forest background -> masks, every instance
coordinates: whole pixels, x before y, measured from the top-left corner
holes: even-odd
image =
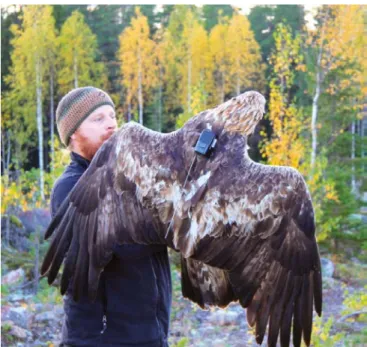
[[[258,90],[267,98],[266,114],[250,140],[250,156],[256,161],[274,165],[288,165],[297,168],[304,176],[310,188],[316,212],[317,237],[322,255],[340,265],[339,271],[353,275],[365,285],[365,279],[358,269],[365,267],[367,256],[367,174],[366,37],[366,5],[323,5],[317,7],[314,26],[306,25],[306,9],[301,5],[254,6],[246,16],[238,8],[228,5],[141,5],[44,5],[30,6],[10,5],[1,7],[1,158],[2,274],[23,266],[25,273],[24,284],[31,283],[34,291],[39,292],[39,263],[47,245],[42,236],[43,228],[37,228],[27,234],[27,243],[20,246],[25,226],[20,215],[25,212],[48,209],[52,185],[69,161],[69,154],[59,141],[54,120],[57,103],[72,88],[91,85],[105,89],[114,99],[119,126],[132,119],[154,130],[168,133],[180,127],[191,117],[247,90]],[[366,295],[357,292],[350,312],[362,309],[367,303]],[[1,287],[6,295],[12,287],[5,285]]]

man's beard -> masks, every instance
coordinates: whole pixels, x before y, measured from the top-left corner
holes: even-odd
[[[91,161],[98,150],[106,140],[108,140],[112,135],[112,133],[104,134],[106,135],[101,136],[97,142],[90,141],[90,139],[82,134],[78,134],[80,138],[80,149],[82,153],[83,156],[90,161]]]

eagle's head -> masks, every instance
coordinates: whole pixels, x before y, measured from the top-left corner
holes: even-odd
[[[222,132],[234,135],[243,135],[250,136],[254,131],[256,126],[262,118],[265,111],[265,103],[266,101],[263,95],[255,91],[248,91],[230,99],[224,103],[213,108],[202,112],[192,118],[185,124],[184,128],[195,128],[197,129],[204,124],[210,124],[210,127],[218,129]]]
[[[223,122],[225,131],[231,133],[237,133],[249,135],[253,133],[257,124],[262,118],[265,111],[265,103],[266,101],[263,95],[255,91],[249,91],[232,98],[223,104],[219,105],[216,109],[216,113],[219,117],[218,121]]]
[[[234,146],[226,148],[227,154],[230,149],[241,152],[242,148],[247,145],[247,139],[249,135],[253,134],[256,126],[263,117],[265,110],[265,99],[263,95],[255,91],[247,91],[211,109],[203,111],[190,119],[179,131],[183,133],[184,139],[184,143],[191,143],[194,147],[203,129],[211,129],[216,135],[219,142],[222,135],[226,134],[232,137],[235,136],[239,142]],[[189,148],[190,158],[194,148]]]

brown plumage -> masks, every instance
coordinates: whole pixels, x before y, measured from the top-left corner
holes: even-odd
[[[212,305],[222,307],[237,299],[246,310],[248,323],[256,328],[256,341],[261,344],[268,324],[268,346],[275,346],[279,336],[282,347],[289,346],[293,326],[293,346],[300,346],[302,335],[306,345],[310,344],[313,304],[317,313],[321,316],[322,294],[320,261],[315,236],[314,213],[310,195],[304,180],[298,171],[290,167],[268,166],[253,162],[247,155],[247,139],[264,113],[265,98],[257,92],[247,92],[212,109],[203,112],[194,117],[179,130],[169,134],[159,134],[135,123],[127,123],[101,147],[90,165],[59,210],[46,232],[46,237],[54,236],[42,266],[42,274],[48,276],[49,283],[53,282],[66,255],[64,270],[61,282],[61,293],[65,292],[73,274],[73,297],[78,300],[86,284],[91,298],[95,298],[100,274],[111,259],[114,245],[128,243],[150,244],[154,242],[168,245],[181,253],[183,295],[204,308]],[[211,128],[218,140],[215,151],[209,159],[198,156],[183,189],[188,170],[195,156],[194,147],[202,129]]]

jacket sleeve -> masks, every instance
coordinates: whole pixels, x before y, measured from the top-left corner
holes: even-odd
[[[51,195],[51,207],[50,205],[52,219],[54,217],[58,209],[65,199],[69,193],[73,188],[81,176],[82,175],[75,175],[62,180],[63,181],[57,181],[54,186]]]

